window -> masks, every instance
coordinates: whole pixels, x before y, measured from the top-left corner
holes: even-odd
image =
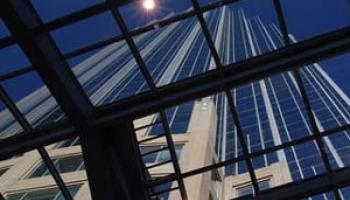
[[[5,172],[6,174],[6,171],[10,168],[8,167],[9,168],[4,168],[0,169],[0,178]]]
[[[144,163],[154,163],[166,161],[171,159],[170,153],[168,149],[164,149],[164,150],[153,153],[143,156],[143,159]],[[153,151],[157,151],[155,150],[160,149],[165,147],[167,146],[161,145],[157,146],[144,146],[140,147],[141,154],[144,154]],[[175,149],[177,156],[178,159],[180,159],[181,153],[183,146],[184,145],[175,145]]]
[[[254,194],[254,192],[252,184],[249,184],[249,185],[241,187],[236,188],[237,196],[241,197],[239,196],[244,196]],[[258,182],[259,188],[261,191],[266,190],[270,188],[270,180],[263,180]]]
[[[7,195],[5,199],[8,200],[63,200],[64,198],[59,189],[57,188],[51,188],[49,189],[45,189],[34,191],[28,192],[24,192]],[[72,196],[75,196],[81,185],[76,185],[72,186],[68,186],[68,189]]]
[[[156,193],[168,190],[172,187],[172,183],[170,182],[163,184],[155,187],[153,193]],[[162,193],[151,199],[154,200],[168,200],[169,198],[170,193],[169,192],[166,192]]]
[[[58,172],[63,173],[71,172],[80,170],[84,170],[85,168],[82,155],[77,155],[79,156],[75,156],[63,158],[53,159],[53,162]],[[49,174],[49,171],[45,164],[46,163],[41,162],[39,166],[27,177],[29,178],[45,176]]]
[[[172,134],[183,134],[187,133],[188,127],[192,113],[193,108],[194,106],[194,102],[192,101],[193,102],[186,103],[170,109],[166,112]],[[155,125],[149,129],[149,135],[157,135],[162,134],[164,133],[164,129],[162,125],[161,124],[157,124]],[[160,117],[158,114],[155,121],[160,121]]]
[[[57,147],[58,148],[62,148],[67,147],[80,145],[80,141],[78,137],[74,137],[76,138],[71,138],[63,141],[58,144]]]

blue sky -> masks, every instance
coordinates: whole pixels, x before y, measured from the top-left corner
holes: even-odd
[[[350,25],[350,6],[348,0],[281,0],[282,7],[284,12],[289,31],[299,40],[303,40],[314,36]],[[61,29],[52,32],[51,34],[59,47],[64,53],[110,37],[121,34],[111,14],[107,12]],[[191,4],[190,0],[158,0],[159,7],[155,14],[147,13],[141,10],[139,5],[135,3],[130,4],[121,8],[121,12],[129,28],[133,29],[146,23],[156,19],[160,19],[172,13],[180,13],[190,8]],[[46,22],[73,12],[93,5],[102,2],[102,0],[30,0],[44,22]],[[350,82],[348,76],[350,73],[350,55],[345,55],[336,58],[321,62],[332,78],[350,95]],[[19,78],[7,81],[3,84],[13,98],[17,100],[26,95],[42,84],[35,73],[31,73]],[[247,16],[259,15],[267,23],[277,23],[277,19],[273,9],[272,0],[245,0],[233,6],[245,8]],[[18,46],[13,46],[8,48],[0,50],[0,75],[21,68],[30,64]],[[9,35],[9,32],[0,20],[0,38]],[[72,66],[95,52],[67,61]],[[202,5],[215,1],[213,0],[199,0]]]

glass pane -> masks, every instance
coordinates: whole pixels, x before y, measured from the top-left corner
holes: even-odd
[[[0,139],[2,139],[10,137],[19,133],[23,131],[23,129],[19,123],[17,122],[12,114],[5,106],[1,100],[0,103],[0,126]]]
[[[80,145],[80,141],[78,137],[74,137],[69,139],[68,139],[61,142],[55,147],[58,148],[62,148],[67,147],[76,146]]]
[[[143,160],[145,164],[149,163],[153,163],[155,162],[158,155],[156,154],[158,153],[151,153],[153,154],[148,154],[150,155],[143,156]],[[141,154],[144,154],[155,150],[160,148],[160,146],[148,146],[144,147],[140,147],[140,150]]]
[[[30,0],[34,7],[37,11],[43,21],[46,22],[72,13],[83,9],[97,4],[103,2],[103,0],[88,0],[80,1],[52,0],[48,1],[44,0]]]
[[[111,13],[109,11],[104,13],[100,14],[84,20],[64,27],[53,31],[51,33],[52,36],[60,50],[65,53],[74,50],[78,49],[97,42],[111,38],[111,37],[119,35],[120,32],[116,23]]]
[[[350,124],[350,102],[349,93],[350,95],[349,80],[346,74],[349,72],[348,63],[350,57],[348,53],[343,55],[336,57],[313,64],[303,68],[300,71],[305,89],[315,116],[317,124],[321,132],[323,131]]]
[[[237,188],[237,190],[238,196],[242,196],[249,195],[254,193],[253,187],[250,183],[250,185],[239,188]],[[270,180],[266,180],[262,181],[258,181],[258,184],[259,188],[261,191],[266,190],[270,188]]]
[[[53,188],[49,189],[43,189],[35,191],[19,193],[20,194],[13,194],[6,196],[6,200],[51,200],[56,199],[55,197],[60,200],[64,200],[64,199],[61,193],[58,188]],[[73,197],[76,194],[80,187],[80,185],[75,185],[77,186],[68,186],[68,189],[71,193]]]
[[[68,186],[68,189],[70,193],[73,197],[76,195],[79,190],[81,185],[77,186]],[[61,192],[60,191],[58,198],[57,196],[57,200],[65,200],[65,199]]]
[[[0,169],[0,177],[5,173],[7,173],[5,172],[9,169],[7,168],[2,168],[4,169]]]
[[[282,0],[281,3],[287,26],[291,35],[295,37],[295,39],[299,41],[328,32],[345,27],[350,25],[350,12],[349,2],[346,0],[306,0],[308,1],[300,0]]]
[[[95,49],[86,53],[81,54],[73,57],[69,57],[66,61],[71,68],[74,68],[73,72],[78,74],[77,70],[79,69],[77,68],[82,68],[77,66],[82,66],[87,64],[84,64],[92,61],[96,59],[94,55],[101,51],[102,51],[103,48],[98,48],[96,49]],[[106,49],[108,49],[107,47]]]
[[[167,117],[171,131],[172,134],[184,134],[188,133],[188,130],[191,117],[194,106],[194,102],[193,101],[188,103],[182,104],[177,106],[166,110]],[[148,134],[151,135],[157,135],[162,134],[165,132],[161,123],[159,123],[149,128],[149,130]],[[159,114],[155,115],[154,122],[159,121],[161,121]]]
[[[191,10],[191,4],[190,0],[155,0],[154,9],[146,9],[147,5],[145,7],[145,1],[137,1],[126,5],[121,7],[120,10],[121,14],[125,21],[129,29],[133,29],[144,26],[151,23],[170,17],[183,12]]]
[[[236,2],[224,7],[213,10],[205,13],[205,17],[214,42],[217,50],[221,58],[221,62],[225,65],[241,61],[251,57],[263,54],[284,46],[281,36],[277,34],[279,27],[273,4],[271,0],[264,0],[260,1],[250,0],[244,0],[242,1]]]
[[[64,173],[71,172],[78,170],[79,166],[83,163],[83,158],[80,154],[79,156],[70,157],[58,159],[55,163],[56,168],[60,173]]]
[[[284,151],[288,164],[288,168],[293,181],[295,181],[307,178],[313,177],[320,174],[325,173],[325,168],[321,156],[319,149],[317,147],[315,142],[306,143],[287,148]]]
[[[35,171],[30,174],[29,178],[40,177],[44,175],[48,175],[48,170],[45,164],[41,162],[39,166],[35,169]]]
[[[6,197],[6,200],[19,200],[23,197],[21,196],[24,196],[24,193],[20,193],[18,194],[12,194]]]
[[[270,180],[265,180],[263,181],[259,181],[258,184],[261,191],[266,190],[270,188]]]
[[[83,159],[81,155],[78,156],[68,157],[65,158],[53,159],[52,160],[55,166],[59,173],[63,173],[72,172],[79,170],[81,170],[81,166],[83,165]],[[30,174],[29,178],[44,176],[48,175],[49,173],[49,171],[45,164],[42,161],[37,168]]]
[[[31,64],[28,59],[24,53],[18,45],[12,45],[12,46],[1,49],[0,50],[0,75],[3,75],[31,65]]]
[[[199,4],[202,6],[203,6],[216,2],[220,1],[218,0],[198,0]]]
[[[324,137],[323,140],[330,163],[333,169],[337,169],[345,167],[350,166],[350,131],[342,131],[344,132],[340,132],[327,136]]]
[[[54,199],[58,192],[59,192],[58,189],[51,189],[47,190],[44,190],[32,192],[27,194],[24,198],[24,199],[29,200],[49,200]]]
[[[8,80],[3,83],[4,88],[9,94],[13,101],[15,101],[18,108],[33,127],[41,127],[48,124],[62,120],[66,117],[63,112],[53,97],[50,92],[44,84],[40,76],[36,72],[32,72],[21,76],[14,78]]]
[[[159,156],[157,161],[160,162],[166,161],[171,159],[171,158],[169,150],[164,150],[160,152],[159,155]],[[175,147],[176,155],[177,153],[177,158],[180,159],[182,149],[182,145],[176,145]]]
[[[102,105],[111,103],[149,90],[145,80],[128,46],[125,41],[121,41],[108,46],[77,66],[73,67],[73,71],[77,77],[80,83],[94,105]]]
[[[195,17],[191,17],[191,18],[160,28],[154,30],[138,36],[134,37],[134,39],[144,61],[149,71],[157,86],[162,86],[174,82],[182,80],[189,77],[197,75],[215,68],[215,63],[212,62],[211,55],[198,21]]]
[[[170,190],[168,189],[174,188],[178,186],[177,182],[167,182],[169,183],[162,184],[155,187],[150,190],[151,196],[151,200],[165,200],[178,199],[180,198],[179,194],[179,190],[175,190],[170,192],[163,192],[166,190]],[[153,194],[159,194],[157,195],[151,195]]]
[[[334,193],[330,192],[327,193],[319,194],[306,198],[309,200],[309,199],[312,200],[336,200]]]
[[[253,194],[254,190],[253,192],[253,187],[254,186],[250,185],[248,186],[247,186],[240,188],[237,189],[238,196],[243,196]]]
[[[6,37],[10,35],[10,33],[6,25],[5,24],[1,18],[0,21],[0,38],[2,38]]]

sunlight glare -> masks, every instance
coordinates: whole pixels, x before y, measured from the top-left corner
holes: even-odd
[[[144,0],[143,2],[143,6],[146,10],[150,10],[154,9],[155,5],[155,4],[154,0]]]

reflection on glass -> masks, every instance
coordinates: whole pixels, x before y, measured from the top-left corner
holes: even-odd
[[[254,192],[252,184],[250,184],[242,187],[238,187],[236,188],[237,196],[244,196],[254,194]],[[258,184],[259,188],[261,191],[266,190],[270,188],[270,180],[265,180],[261,181],[258,181]]]
[[[64,200],[64,198],[62,194],[59,190],[58,188],[52,188],[48,189],[44,189],[33,191],[24,192],[11,194],[5,197],[6,200]],[[72,195],[73,196],[76,194],[80,187],[80,185],[75,185],[73,186],[68,186],[68,189],[69,191]]]
[[[85,169],[82,155],[78,155],[78,156],[69,157],[53,159],[52,160],[56,168],[59,173],[63,173],[72,172]],[[37,168],[32,172],[30,174],[27,178],[31,178],[45,176],[49,175],[49,171],[45,164],[42,161]]]
[[[33,127],[40,127],[48,124],[53,122],[57,122],[65,118],[65,115],[48,89],[44,84],[40,76],[36,72],[33,72],[8,80],[3,83],[4,88],[24,116]],[[5,110],[1,114],[7,117],[1,117],[2,120],[9,116]],[[10,123],[8,120],[6,123]]]
[[[166,149],[164,150],[158,151],[154,153],[153,153],[143,156],[143,160],[145,164],[152,163],[159,163],[167,161],[171,159],[170,153],[168,149]],[[163,148],[167,146],[163,146],[157,145],[155,146],[142,146],[140,147],[141,155],[144,154],[148,154],[146,153],[151,152],[162,149]],[[178,159],[180,159],[181,153],[183,146],[184,145],[175,145],[175,149],[177,156]]]

